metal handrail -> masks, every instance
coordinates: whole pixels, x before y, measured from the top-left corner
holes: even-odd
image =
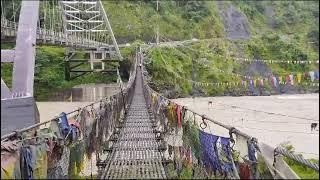
[[[296,154],[294,154],[286,150],[285,148],[279,146],[275,148],[274,152],[281,154],[289,158],[294,160],[307,166],[319,172],[319,165],[310,161],[311,160],[304,159],[303,157]]]
[[[242,136],[248,139],[250,139],[253,137],[243,132],[232,126],[226,125],[207,116],[203,114],[201,114],[191,109],[186,106],[183,106],[184,108],[197,115],[203,118],[204,119],[209,121],[220,126],[225,128],[229,130],[232,130],[232,132]],[[159,93],[153,90],[148,84],[149,83],[145,83],[146,87],[152,92],[162,97],[168,101],[177,104],[179,104],[169,99],[165,97]]]
[[[207,120],[211,122],[227,129],[233,133],[240,135],[246,138],[246,139],[250,139],[254,138],[257,142],[259,140],[241,131],[234,127],[227,125],[224,124],[211,118],[197,112],[191,109],[186,106],[182,106],[187,110],[188,110],[194,114],[198,115],[198,116],[202,117],[203,120]],[[308,160],[307,160],[300,156],[289,152],[283,148],[281,147],[276,147],[274,151],[275,153],[279,153],[294,160],[303,164],[319,172],[319,165]],[[154,93],[168,101],[173,103],[177,104],[179,104],[169,99],[165,97],[159,93],[153,90],[148,84],[146,80],[144,74],[143,76],[144,82],[146,82],[145,85],[147,89],[153,93]]]
[[[38,127],[45,124],[55,121],[62,117],[60,115],[56,117],[46,121],[39,123],[33,125],[19,130],[15,130],[14,132],[4,135],[1,137],[1,141],[5,140],[16,135],[18,133],[20,133],[25,132]],[[135,78],[136,77],[136,73],[137,61],[134,66],[133,72],[132,74],[129,78],[129,80],[126,87],[123,90],[122,88],[122,93],[123,93],[126,94],[132,86]],[[105,102],[108,98],[117,96],[117,95],[121,94],[121,92],[119,92],[111,96],[103,98],[85,106],[76,110],[66,113],[66,115],[69,115],[76,112],[79,112],[80,109],[83,109],[94,105],[102,102],[103,101]]]

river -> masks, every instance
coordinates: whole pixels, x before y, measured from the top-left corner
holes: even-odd
[[[119,89],[119,85],[115,83],[113,84],[97,84],[91,83],[93,84],[87,84],[79,85],[67,90],[57,92],[52,95],[49,99],[49,101],[58,101],[77,102],[92,102],[97,101],[105,97],[110,96],[116,93]],[[126,85],[125,83],[124,86]]]
[[[40,116],[40,121],[42,122],[50,119],[58,115],[62,112],[70,112],[80,107],[83,107],[93,102],[98,101],[103,98],[110,96],[117,93],[120,89],[118,84],[114,83],[115,84],[87,84],[79,85],[67,90],[61,91],[55,93],[50,97],[48,101],[42,102],[36,102],[39,110]],[[126,83],[123,84],[126,86]]]
[[[205,114],[213,119],[235,127],[258,139],[274,147],[275,147],[281,143],[285,143],[287,142],[294,146],[296,152],[302,153],[307,158],[314,158],[319,159],[319,94],[298,94],[294,95],[255,96],[227,97],[215,97],[183,98],[175,99],[174,101],[182,105],[184,105],[200,113]],[[227,136],[228,135],[227,131],[223,131],[214,124],[210,124],[210,131],[215,134],[223,136]],[[311,131],[311,123],[318,123],[316,130]],[[212,105],[209,105],[208,101],[212,101]]]

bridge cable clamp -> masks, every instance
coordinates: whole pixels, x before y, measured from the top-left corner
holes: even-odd
[[[204,115],[200,117],[202,117],[202,123],[200,123],[200,127],[203,131],[207,126],[207,122],[206,124],[205,119]]]
[[[101,111],[102,108],[102,100],[100,100],[100,104],[99,107]]]
[[[235,134],[236,130],[236,128],[235,127],[231,127],[229,130],[230,142],[234,144],[231,146],[232,150],[235,144],[235,141],[232,135],[233,134]]]
[[[22,134],[23,133],[19,130],[14,130],[13,132],[16,134],[14,136],[19,139],[23,139]]]

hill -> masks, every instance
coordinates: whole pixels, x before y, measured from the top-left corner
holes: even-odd
[[[200,39],[206,39],[206,41],[201,41],[189,47],[184,46],[177,48],[152,48],[148,54],[149,63],[147,67],[154,83],[154,87],[172,97],[188,96],[192,94],[197,94],[202,96],[239,94],[242,88],[230,86],[206,86],[189,83],[191,79],[197,82],[211,83],[224,82],[239,82],[241,78],[235,74],[257,78],[273,75],[287,75],[292,73],[313,71],[318,69],[318,64],[295,64],[291,61],[315,61],[319,59],[319,1],[168,1],[159,1],[159,12],[156,8],[156,1],[146,1],[103,1],[107,13],[117,40],[119,44],[128,43],[155,42],[155,29],[159,27],[160,41],[183,40],[195,38]],[[67,88],[80,83],[97,82],[108,82],[115,81],[115,77],[102,77],[98,74],[94,74],[69,82],[63,81],[63,49],[58,47],[38,47],[36,62],[37,66],[35,86],[38,99],[46,99],[52,91]],[[234,57],[240,57],[252,59],[284,60],[291,63],[239,63],[233,61]],[[284,87],[282,92],[314,92],[318,88],[295,84],[294,87]],[[9,65],[2,65],[2,79],[10,80]],[[122,50],[126,57],[131,56],[136,46]],[[271,92],[272,88],[267,85],[258,92]],[[61,64],[54,67],[50,66],[57,63]],[[2,48],[7,45],[0,44]]]
[[[240,81],[239,77],[234,78],[235,74],[257,77],[266,77],[270,75],[283,76],[317,70],[319,64],[293,64],[292,61],[315,61],[319,59],[319,8],[319,2],[313,1],[194,1],[159,1],[159,12],[156,11],[156,2],[144,1],[133,2],[123,1],[116,2],[105,1],[107,11],[111,14],[110,18],[118,40],[124,42],[129,42],[133,40],[155,41],[155,30],[158,23],[161,41],[193,39],[209,39],[191,46],[192,50],[188,47],[172,48],[160,48],[152,49],[149,53],[149,61],[148,70],[153,78],[154,88],[164,92],[170,89],[167,95],[174,97],[193,95],[190,81],[192,77],[192,65],[194,68],[195,82],[231,82]],[[237,94],[241,88],[235,87],[217,87],[201,86],[195,88],[195,93],[203,96],[210,95],[220,95]],[[254,59],[281,60],[291,63],[277,63],[269,64],[256,62],[252,63],[236,63],[232,62],[233,57],[240,57]],[[281,92],[314,92],[317,88],[301,85],[291,87],[282,87]],[[264,90],[271,91],[270,87],[266,86]],[[224,71],[224,73],[218,72],[217,68]]]

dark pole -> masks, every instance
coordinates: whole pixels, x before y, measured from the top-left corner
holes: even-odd
[[[194,98],[195,94],[195,89],[194,91],[195,87],[195,74],[194,63],[194,59],[192,56],[192,98]]]
[[[70,64],[68,59],[66,59],[65,62],[65,78],[68,82],[70,79]]]

